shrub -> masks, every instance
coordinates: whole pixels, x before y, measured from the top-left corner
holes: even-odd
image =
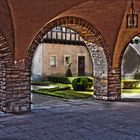
[[[126,80],[128,81],[123,81],[123,89],[134,89],[138,88],[138,87],[140,83],[140,81],[136,80]]]
[[[48,86],[50,85],[50,82],[46,81],[31,81],[31,85],[35,85]]]
[[[62,77],[48,76],[48,81],[55,83],[62,83],[67,84],[71,84],[71,82],[67,77],[63,77],[62,75]]]
[[[88,81],[88,87],[89,89],[93,87],[93,80],[92,79],[87,77]]]
[[[93,84],[93,80],[89,78],[85,77],[81,77],[74,79],[72,82],[72,86],[75,91],[79,91],[86,90],[89,88],[91,88]]]
[[[56,91],[69,90],[71,89],[71,86],[67,85],[60,85],[57,87],[46,89],[49,91]]]
[[[71,88],[71,86],[67,85],[63,85],[61,84],[56,87],[45,89],[41,89],[33,90],[31,91],[35,93],[38,92],[43,92],[41,93],[45,92],[49,91],[49,92],[53,91],[57,91],[70,90]]]
[[[140,72],[138,71],[137,70],[134,74],[134,79],[139,80],[140,80]]]
[[[66,71],[66,72],[65,76],[68,77],[72,77],[72,73],[70,68],[69,67]]]

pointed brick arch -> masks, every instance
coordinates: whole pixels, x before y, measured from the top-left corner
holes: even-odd
[[[134,39],[135,37],[140,35],[140,33],[137,33],[131,37],[131,39],[128,39],[125,46],[123,48],[120,54],[118,61],[118,67],[121,67],[123,57],[126,50],[128,46],[132,39]]]
[[[41,29],[37,35],[35,36],[28,49],[27,52],[25,63],[26,66],[31,67],[32,63],[33,56],[35,51],[40,42],[41,44],[41,40],[45,35],[45,34],[55,27],[60,25],[63,26],[73,29],[75,31],[80,34],[80,35],[84,40],[94,44],[97,46],[101,46],[104,50],[107,60],[109,64],[111,63],[110,59],[111,55],[110,56],[110,51],[106,42],[101,34],[96,28],[95,26],[89,23],[85,20],[81,18],[74,17],[68,16],[69,17],[64,17],[51,21]]]
[[[89,51],[92,58],[93,64],[95,66],[93,70],[94,76],[94,89],[95,87],[94,94],[95,98],[99,99],[103,99],[107,100],[108,98],[108,71],[109,67],[111,64],[111,54],[108,46],[102,35],[93,25],[89,23],[85,20],[80,18],[74,17],[61,17],[63,18],[56,19],[51,21],[39,31],[39,33],[35,36],[28,49],[27,52],[25,63],[25,67],[27,67],[30,69],[31,69],[33,57],[38,46],[44,36],[52,29],[57,26],[64,26],[68,28],[70,28],[75,31],[86,41],[90,44],[92,44],[87,46],[88,50]]]
[[[117,86],[120,87],[119,89],[118,87],[119,91],[118,93],[119,93],[121,97],[122,92],[121,94],[121,84],[122,70],[121,67],[124,54],[129,44],[133,38],[140,35],[140,33],[134,33],[134,35],[133,33],[131,37],[126,39],[125,42],[125,46],[124,44],[123,48],[120,53],[119,56],[117,65],[118,67],[116,71],[117,71],[118,79],[120,79],[120,82],[117,83]]]
[[[0,68],[3,68],[11,66],[13,62],[13,59],[12,52],[6,39],[3,34],[0,33]]]
[[[116,44],[112,61],[112,66],[110,70],[109,71],[109,92],[110,98],[112,101],[112,97],[114,99],[120,100],[121,98],[121,65],[124,53],[129,43],[133,38],[139,34],[139,29],[135,30],[127,30],[126,32],[122,32],[120,36],[118,38],[118,42]]]

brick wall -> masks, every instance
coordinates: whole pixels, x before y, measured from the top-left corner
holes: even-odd
[[[31,109],[31,102],[30,81],[30,71],[26,68],[22,67],[16,68],[18,67],[12,67],[8,68],[0,69],[0,79],[2,82],[1,81],[0,92],[1,97],[0,108],[1,111],[8,112],[16,113],[30,111]]]
[[[119,69],[111,69],[110,67],[108,75],[108,100],[120,100],[121,98],[121,69],[117,68]]]

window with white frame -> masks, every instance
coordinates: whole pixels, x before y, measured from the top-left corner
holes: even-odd
[[[50,66],[52,67],[56,67],[56,62],[57,64],[56,60],[57,62],[57,57],[55,56],[50,56]]]

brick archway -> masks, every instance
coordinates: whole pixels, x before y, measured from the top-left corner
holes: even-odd
[[[119,93],[121,96],[121,85],[122,71],[121,67],[124,54],[128,46],[132,39],[140,34],[140,33],[132,33],[131,37],[129,38],[127,38],[127,39],[124,44],[124,45],[120,53],[117,61],[119,63],[115,64],[117,65],[117,68],[113,70],[116,70],[116,75],[119,75],[117,76],[119,80],[117,81],[120,81],[116,83],[119,90],[118,94]]]
[[[135,33],[137,34],[134,34],[131,38],[126,41],[125,45],[122,50],[119,56],[118,61],[118,67],[121,68],[122,60],[125,52],[129,44],[134,37],[135,39],[135,37],[140,35],[140,33]]]
[[[84,40],[94,44],[97,46],[101,46],[104,50],[108,63],[112,63],[110,61],[111,54],[110,56],[110,51],[107,44],[102,35],[96,28],[95,26],[89,23],[85,20],[84,19],[70,16],[71,17],[67,16],[69,17],[64,17],[50,21],[49,23],[42,28],[34,38],[29,47],[27,51],[26,56],[25,65],[29,67],[31,67],[32,63],[33,56],[35,51],[40,42],[41,44],[41,40],[45,35],[45,34],[55,27],[60,25],[63,26],[70,28],[80,34],[80,35]]]
[[[121,99],[121,66],[124,53],[129,43],[133,38],[139,34],[139,32],[137,31],[130,30],[132,31],[128,33],[127,36],[124,35],[125,36],[124,39],[122,34],[121,42],[120,40],[119,43],[116,45],[120,47],[116,47],[114,52],[112,67],[109,71],[109,91],[110,97],[111,99],[114,95],[114,98],[119,99]],[[113,95],[112,97],[110,96]]]
[[[71,29],[75,31],[86,41],[92,45],[87,46],[90,53],[93,61],[93,65],[95,65],[93,73],[94,73],[94,81],[95,93],[94,91],[95,98],[100,99],[108,99],[108,65],[109,67],[111,58],[110,51],[108,47],[106,42],[101,34],[93,25],[89,23],[85,20],[80,18],[74,17],[61,17],[63,18],[56,19],[50,22],[40,30],[40,31],[34,38],[28,50],[27,55],[25,62],[25,65],[31,69],[32,62],[33,56],[36,50],[40,42],[41,44],[41,40],[45,35],[45,34],[55,27],[61,25]],[[96,58],[94,57],[97,52]]]

